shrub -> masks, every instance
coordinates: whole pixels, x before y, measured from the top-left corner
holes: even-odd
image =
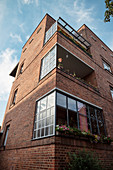
[[[100,164],[100,161],[97,156],[96,158],[93,153],[94,152],[88,151],[86,152],[84,149],[83,151],[79,151],[79,152],[78,154],[74,153],[73,154],[69,153],[69,159],[70,161],[68,165],[68,170],[103,170]]]

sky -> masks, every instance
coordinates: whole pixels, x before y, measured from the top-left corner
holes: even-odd
[[[113,17],[110,23],[104,23],[104,19],[105,5],[104,0],[0,0],[0,90],[0,125],[2,124],[3,118],[5,111],[9,95],[14,78],[9,76],[9,74],[16,65],[20,58],[23,45],[24,45],[29,37],[35,29],[39,23],[45,15],[47,13],[57,20],[60,16],[67,22],[76,30],[82,25],[85,24],[105,43],[113,50]]]

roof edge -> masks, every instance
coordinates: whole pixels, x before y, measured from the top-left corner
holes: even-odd
[[[108,48],[109,48],[109,50],[113,53],[113,52],[110,48],[110,47],[107,47],[109,46],[105,44],[105,42],[100,39],[89,27],[85,24],[84,24],[76,31],[78,32],[81,28],[85,26],[85,27],[91,31],[102,43]]]

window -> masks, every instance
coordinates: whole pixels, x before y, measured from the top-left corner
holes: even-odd
[[[41,79],[45,76],[56,67],[56,46],[54,47],[47,53],[45,57],[43,57],[41,65],[41,69],[40,78]]]
[[[55,22],[45,34],[45,39],[44,43],[46,43],[57,30],[57,22]]]
[[[42,28],[40,27],[37,31],[37,35],[39,33]]]
[[[20,68],[20,74],[22,74],[23,70],[24,63],[23,63]]]
[[[91,37],[95,42],[96,40],[96,38],[91,35]]]
[[[36,105],[36,112],[35,117],[34,130],[33,137],[34,139],[53,135],[55,130],[55,121],[54,123],[55,115],[55,92],[54,92],[50,94],[46,97],[45,97],[37,102]]]
[[[101,46],[106,52],[106,48],[102,45]]]
[[[6,128],[6,132],[4,142],[4,146],[6,146],[7,139],[9,130],[10,125],[9,124]]]
[[[17,93],[18,89],[16,89],[14,93],[12,104],[15,104]]]
[[[32,38],[29,43],[30,45],[31,43],[34,39]]]
[[[113,100],[113,87],[110,87],[111,95]]]
[[[111,69],[109,64],[107,64],[104,60],[103,63],[104,69],[110,72],[111,72]]]
[[[71,127],[80,129],[83,131],[88,131],[88,129],[91,133],[101,135],[105,135],[104,121],[103,120],[102,114],[102,110],[88,104],[81,101],[79,101],[73,97],[73,98],[68,94],[67,96],[66,94],[56,91],[55,91],[44,97],[38,101],[37,101],[36,105],[36,109],[33,134],[33,139],[38,139],[44,137],[55,135],[55,125],[66,125]]]
[[[102,115],[102,111],[99,109],[95,107],[89,105],[70,97],[65,95],[66,94],[62,94],[58,92],[57,93],[57,104],[56,109],[57,107],[56,114],[56,124],[59,125],[67,125],[71,127],[79,128],[83,131],[89,131],[94,134],[105,135],[104,123],[103,120]]]
[[[23,54],[27,49],[26,47],[23,51]]]

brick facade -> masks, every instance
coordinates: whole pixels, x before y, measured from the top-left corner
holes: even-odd
[[[111,96],[110,90],[110,86],[113,87],[113,52],[84,24],[78,31],[91,45],[89,51],[92,56],[91,57],[67,38],[58,32],[55,32],[53,36],[44,44],[45,33],[51,26],[55,21],[52,17],[46,14],[31,36],[23,47],[21,57],[18,66],[13,84],[11,90],[6,110],[2,127],[3,131],[3,135],[0,138],[0,170],[19,169],[63,169],[67,164],[68,158],[67,153],[76,151],[80,150],[85,147],[87,151],[88,150],[95,151],[99,158],[102,162],[102,164],[106,169],[110,169],[113,165],[111,165],[113,160],[113,146],[105,144],[91,144],[83,139],[69,137],[57,136],[46,137],[41,139],[33,140],[33,134],[35,114],[36,105],[36,101],[41,97],[53,89],[56,88],[60,89],[85,101],[102,108],[105,124],[107,135],[110,135],[113,139],[113,100]],[[70,75],[57,68],[55,68],[40,81],[41,60],[50,50],[55,44],[62,47],[75,56],[79,58],[85,63],[95,70],[89,75],[85,77],[85,82],[90,82],[93,86],[78,79],[74,78]],[[5,137],[6,129],[7,125],[10,125],[10,129],[8,134],[7,143],[4,149],[3,145]],[[107,62],[111,67],[111,72],[109,72],[103,68],[103,60]],[[14,106],[12,103],[13,98],[15,89],[18,89],[16,100]],[[23,65],[23,70],[22,74],[19,74],[20,70],[22,63]]]

